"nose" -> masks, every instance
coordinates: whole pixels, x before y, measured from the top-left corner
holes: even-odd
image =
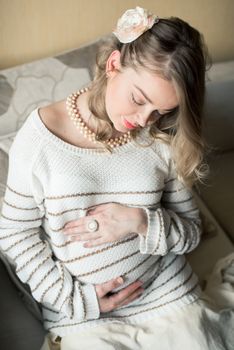
[[[139,126],[144,127],[146,126],[149,119],[149,115],[145,113],[139,113],[137,117],[137,122]]]

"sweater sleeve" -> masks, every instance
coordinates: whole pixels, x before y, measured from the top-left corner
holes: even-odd
[[[32,130],[27,131],[27,124],[20,130],[17,135],[10,150],[9,157],[9,165],[7,183],[0,220],[0,248],[6,256],[9,261],[15,266],[16,273],[21,281],[29,285],[33,296],[38,302],[59,312],[61,312],[68,317],[77,321],[81,321],[98,318],[100,314],[96,292],[94,286],[90,284],[83,284],[73,278],[60,261],[56,260],[48,243],[41,238],[42,227],[41,226],[44,215],[43,196],[43,189],[34,168],[37,159],[43,142],[38,137],[38,143]]]
[[[177,174],[172,160],[169,155],[169,148],[166,148],[164,155],[167,160],[168,169],[168,177],[165,181],[164,189],[162,194],[160,207],[156,209],[148,208],[143,208],[147,215],[147,232],[145,236],[140,235],[140,253],[145,254],[160,255],[162,256],[172,252],[179,255],[189,252],[196,248],[200,241],[201,233],[201,220],[199,210],[194,199],[192,191],[184,186],[177,178]]]

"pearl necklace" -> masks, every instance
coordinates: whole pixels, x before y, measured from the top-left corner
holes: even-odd
[[[79,130],[84,136],[86,138],[95,143],[97,143],[97,134],[91,131],[88,127],[83,120],[77,107],[76,101],[79,96],[83,93],[89,90],[87,89],[89,88],[84,88],[68,96],[66,102],[66,107],[69,115],[73,123]],[[130,131],[128,131],[128,132],[119,137],[115,138],[112,138],[102,142],[108,145],[112,148],[120,146],[125,144],[129,142],[131,139]]]

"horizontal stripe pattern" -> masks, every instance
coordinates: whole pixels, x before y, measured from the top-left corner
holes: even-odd
[[[143,318],[178,305],[189,303],[196,299],[200,292],[197,280],[183,254],[194,249],[200,241],[200,224],[199,213],[191,191],[187,189],[179,182],[170,162],[167,146],[157,141],[150,148],[138,147],[131,144],[117,148],[118,156],[101,153],[83,152],[71,149],[53,137],[43,125],[36,113],[32,113],[16,137],[10,152],[8,181],[0,221],[0,248],[16,265],[16,273],[23,282],[29,285],[34,298],[42,304],[45,327],[61,336],[69,334],[69,332],[109,320],[120,320],[124,322],[139,322]],[[90,209],[101,204],[111,202],[131,207],[144,208],[148,214],[148,232],[146,238],[134,231],[123,239],[97,247],[86,249],[81,242],[69,242],[62,231],[67,222],[84,217]],[[100,314],[95,285],[108,281],[121,275],[124,279],[123,289],[136,280],[142,280],[145,290],[138,300],[105,314]],[[119,287],[112,292],[118,292]]]

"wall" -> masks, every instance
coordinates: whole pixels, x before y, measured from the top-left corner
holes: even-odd
[[[211,55],[214,62],[234,59],[234,42],[233,38],[234,16],[234,0],[137,0],[63,0],[0,0],[0,69],[17,65],[26,62],[56,54],[78,47],[103,35],[111,32],[121,14],[127,9],[137,6],[145,7],[161,17],[177,16],[182,18],[203,33]]]

